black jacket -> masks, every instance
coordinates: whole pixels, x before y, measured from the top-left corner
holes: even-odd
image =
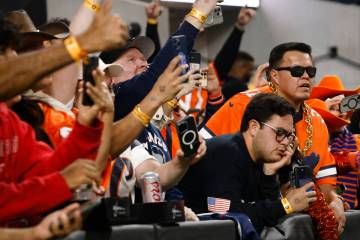
[[[180,190],[183,192],[186,206],[190,207],[197,213],[208,212],[207,205],[207,197],[214,197],[227,199],[231,201],[230,208],[230,212],[240,212],[248,215],[258,232],[260,232],[264,226],[272,226],[276,225],[278,219],[286,214],[279,198],[280,193],[279,186],[275,176],[268,176],[264,175],[261,164],[256,164],[251,158],[246,147],[242,134],[238,133],[233,135],[224,135],[210,139],[207,143],[207,152],[201,161],[190,168],[179,185]]]

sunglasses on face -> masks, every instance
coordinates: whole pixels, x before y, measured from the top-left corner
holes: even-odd
[[[284,71],[282,70],[288,71],[290,72],[292,77],[299,77],[303,76],[304,72],[306,71],[309,77],[311,78],[315,77],[317,68],[315,67],[310,66],[306,67],[298,66],[295,66],[291,67],[280,67],[274,70],[280,71]]]
[[[286,138],[291,142],[293,142],[295,139],[295,133],[293,131],[289,132],[285,130],[281,129],[278,129],[270,125],[263,122],[260,122],[261,124],[266,126],[273,130],[276,136],[276,141],[280,143],[281,142]]]

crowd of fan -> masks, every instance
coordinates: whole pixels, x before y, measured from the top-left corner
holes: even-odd
[[[316,226],[322,238],[335,239],[343,232],[346,221],[344,211],[358,207],[359,171],[360,158],[359,111],[344,114],[339,111],[339,104],[344,97],[360,93],[360,89],[346,90],[338,76],[328,75],[315,84],[316,70],[309,45],[298,42],[283,43],[270,50],[269,61],[255,69],[255,59],[249,54],[239,50],[245,29],[257,13],[254,9],[241,8],[233,29],[215,58],[202,71],[208,71],[207,87],[199,87],[202,75],[183,64],[172,44],[171,37],[162,45],[159,40],[157,20],[161,13],[160,0],[153,0],[146,9],[147,18],[146,35],[129,39],[127,25],[120,17],[111,15],[112,2],[108,0],[95,0],[84,2],[72,20],[56,19],[42,26],[35,26],[24,10],[2,13],[0,23],[0,209],[0,239],[48,239],[55,236],[63,236],[81,227],[81,216],[78,203],[74,203],[60,210],[56,210],[71,202],[75,193],[84,185],[92,185],[92,197],[128,197],[134,202],[142,202],[139,190],[141,176],[147,172],[157,172],[167,202],[184,198],[186,221],[199,221],[197,214],[209,211],[209,197],[228,201],[226,212],[246,214],[259,234],[265,226],[275,226],[281,217],[296,212],[307,212],[320,223]],[[217,0],[196,0],[190,12],[172,36],[185,35],[187,55],[191,53],[198,34],[203,30],[204,21],[217,4]],[[183,157],[175,122],[190,114],[196,119],[200,136],[200,146],[193,157]],[[296,161],[312,168],[314,181],[297,189],[289,185],[289,174]],[[99,68],[92,72],[96,84],[82,81],[82,62],[87,62],[88,54],[99,56]],[[323,220],[335,224],[334,230],[320,228]],[[85,93],[93,100],[93,105],[83,105]],[[316,213],[315,207],[323,209],[322,213]]]

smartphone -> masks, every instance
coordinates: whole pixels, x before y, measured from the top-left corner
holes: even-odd
[[[200,83],[200,87],[205,88],[207,88],[208,70],[206,69],[204,69],[200,71],[201,77]]]
[[[96,69],[97,68],[99,64],[98,57],[91,56],[90,58],[89,56],[87,63],[84,63],[83,66],[83,74],[84,88],[83,95],[82,104],[86,106],[90,106],[94,104],[93,100],[90,97],[86,92],[86,83],[89,82],[93,85],[95,85],[95,81],[92,75],[92,71]]]
[[[340,103],[340,112],[342,113],[346,112],[353,111],[360,108],[360,94],[355,95],[349,96],[347,97],[342,99],[342,101]]]
[[[95,198],[93,199],[88,201],[80,205],[80,211],[82,218],[83,223],[89,215],[96,207],[100,206],[101,202],[101,198]],[[69,219],[70,223],[74,223],[75,221],[74,212],[71,212],[67,214],[67,215]]]
[[[201,54],[198,52],[191,52],[189,55],[189,64],[190,70],[193,70],[200,71],[201,63]]]
[[[185,35],[178,35],[176,36],[172,36],[171,39],[173,47],[175,51],[176,55],[180,56],[181,59],[179,65],[183,65],[188,64],[188,61],[186,53],[187,53],[187,46],[186,39]],[[184,75],[187,73],[187,69],[185,69],[180,73],[183,75]]]
[[[293,168],[293,175],[291,178],[292,186],[296,188],[299,188],[310,182],[313,182],[313,175],[312,170],[310,167],[306,166],[298,166]],[[311,188],[306,191],[312,191],[312,188]]]
[[[176,127],[179,140],[181,148],[184,153],[184,157],[187,158],[192,156],[196,154],[198,149],[200,145],[198,133],[194,117],[192,116],[186,116],[186,117],[180,120],[176,123]]]
[[[213,11],[209,14],[206,21],[204,25],[204,27],[210,27],[215,25],[222,24],[224,22],[222,10],[220,6],[216,6]]]

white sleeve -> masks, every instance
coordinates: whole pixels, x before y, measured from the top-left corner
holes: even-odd
[[[153,160],[158,161],[154,156],[150,155],[143,145],[140,145],[136,146],[131,149],[130,160],[132,163],[135,170],[140,164],[146,160],[150,159]]]

